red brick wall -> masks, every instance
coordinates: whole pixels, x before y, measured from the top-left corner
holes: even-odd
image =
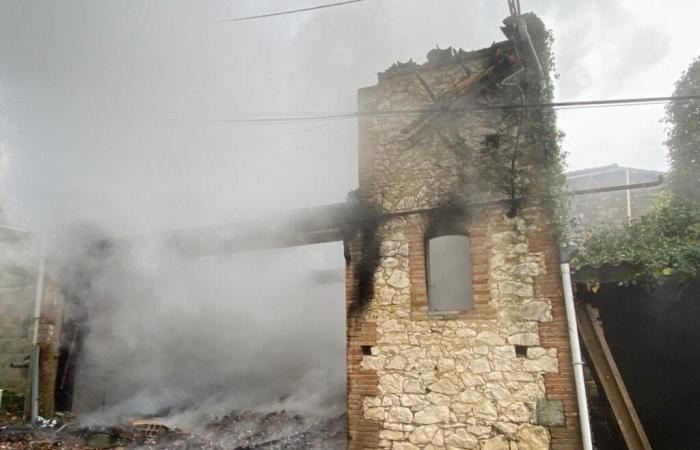
[[[454,313],[428,315],[429,306],[428,301],[426,262],[426,244],[425,227],[414,223],[406,227],[405,233],[409,241],[409,255],[411,290],[411,320],[444,319],[496,319],[495,310],[491,307],[488,280],[488,268],[489,260],[487,244],[486,221],[477,219],[468,223],[465,219],[465,230],[470,240],[471,246],[474,304],[474,308]],[[426,216],[422,220],[429,220]]]
[[[551,228],[546,222],[539,220],[538,227],[539,231],[531,232],[528,237],[530,248],[534,251],[543,252],[545,256],[546,273],[535,277],[535,297],[540,298],[548,298],[551,303],[553,320],[549,322],[543,322],[539,324],[539,333],[542,347],[556,348],[559,366],[559,373],[544,374],[547,399],[563,401],[566,422],[564,427],[550,427],[551,445],[551,450],[572,450],[581,448],[580,426],[569,338],[560,272],[559,267],[560,259]]]
[[[379,422],[365,419],[363,413],[363,397],[377,395],[378,378],[375,370],[361,368],[364,347],[370,347],[376,344],[376,323],[364,319],[364,309],[360,303],[363,300],[358,297],[358,281],[356,277],[356,269],[361,257],[361,250],[360,237],[356,237],[352,242],[344,244],[349,246],[350,261],[347,262],[345,283],[346,287],[346,308],[347,330],[346,350],[347,378],[346,394],[348,425],[348,450],[375,449],[379,446]]]

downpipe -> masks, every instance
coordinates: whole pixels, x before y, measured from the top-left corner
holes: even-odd
[[[45,270],[45,265],[44,246],[42,241],[40,247],[39,263],[37,279],[33,325],[33,329],[32,348],[30,361],[31,379],[31,389],[30,418],[32,423],[36,423],[39,415],[39,384],[40,370],[39,372],[40,360],[39,331],[44,288]]]
[[[583,447],[583,450],[593,450],[590,422],[583,369],[583,363],[579,339],[571,278],[570,266],[568,260],[565,256],[564,251],[562,251],[560,268],[561,272],[568,329],[571,349],[576,391]]]
[[[527,59],[530,70],[534,71],[541,89],[546,88],[546,81],[541,64],[538,57],[530,35],[528,31],[527,22],[523,15],[520,15],[515,18],[520,39],[524,45],[524,50],[527,54]]]

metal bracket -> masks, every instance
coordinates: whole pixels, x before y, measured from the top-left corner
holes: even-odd
[[[30,359],[28,356],[24,361],[20,362],[12,362],[10,363],[10,367],[15,368],[24,368],[29,367],[30,363]]]
[[[525,69],[521,67],[520,69],[503,79],[500,83],[501,85],[510,86],[518,86],[520,83],[520,77],[525,73]]]

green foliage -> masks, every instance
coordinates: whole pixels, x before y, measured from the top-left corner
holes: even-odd
[[[700,207],[700,100],[668,103],[664,122],[668,125],[666,145],[668,146],[668,157],[671,168],[670,184],[672,192],[676,195]],[[674,96],[700,95],[700,57],[695,59],[689,67],[675,84]]]
[[[468,196],[474,191],[495,193],[498,198],[517,199],[519,207],[528,202],[541,205],[553,216],[556,233],[563,239],[568,211],[568,199],[561,195],[565,181],[564,170],[566,154],[562,150],[560,145],[564,135],[557,126],[556,111],[552,108],[537,108],[529,110],[507,110],[501,112],[498,142],[492,145],[487,141],[481,148],[472,148],[459,134],[461,123],[453,122],[447,132],[448,143],[465,162],[465,167],[478,167],[477,171],[469,174],[463,184],[464,200],[474,200]],[[553,86],[552,79],[556,77],[552,48],[553,40],[552,34],[536,16],[528,15],[528,30],[538,54],[538,58],[546,79],[544,89],[531,72],[518,86],[492,82],[489,89],[506,104],[532,104],[549,103],[553,101]],[[521,65],[516,63],[510,70],[509,75]]]
[[[652,288],[671,280],[684,285],[695,278],[700,270],[700,224],[697,220],[696,211],[693,205],[674,196],[667,196],[661,199],[654,210],[631,224],[623,226],[611,226],[600,228],[585,241],[582,252],[572,261],[574,267],[589,266],[615,265],[624,262],[636,264],[640,270],[629,283],[640,283]]]
[[[543,156],[543,163],[536,166],[534,175],[539,182],[540,195],[536,196],[538,202],[549,211],[553,219],[553,223],[559,242],[566,242],[566,234],[570,204],[570,198],[563,195],[566,180],[564,172],[566,165],[567,153],[562,149],[561,144],[565,136],[562,130],[558,128],[556,111],[552,108],[539,108],[528,112],[527,123],[531,124],[525,129],[524,138],[524,145],[528,148],[541,149]],[[554,90],[553,79],[559,78],[556,69],[554,55],[552,48],[554,40],[551,30],[546,29],[542,21],[536,17],[528,22],[528,29],[538,54],[538,58],[546,79],[546,85],[544,89],[532,90],[526,99],[527,103],[551,103],[554,99]]]

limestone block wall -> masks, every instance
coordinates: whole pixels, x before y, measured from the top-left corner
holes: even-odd
[[[351,422],[351,435],[359,445],[353,448],[469,448],[508,449],[512,443],[520,449],[578,448],[576,404],[566,326],[557,271],[558,261],[544,230],[535,222],[521,218],[507,219],[499,209],[479,212],[482,243],[474,230],[472,245],[476,252],[483,252],[484,264],[475,265],[475,293],[484,298],[488,311],[475,309],[454,314],[430,314],[425,303],[425,270],[421,267],[424,218],[417,216],[390,220],[378,232],[381,237],[380,257],[375,278],[375,295],[349,325],[349,364],[352,368],[348,385],[349,402],[355,409]],[[537,417],[538,410],[560,401],[561,421]],[[353,277],[350,272],[349,280],[351,293]]]
[[[349,448],[514,450],[519,449],[574,449],[580,447],[576,402],[556,247],[548,214],[535,204],[524,207],[515,218],[507,218],[503,205],[480,203],[455,216],[471,243],[474,308],[456,311],[430,311],[426,277],[426,251],[427,233],[441,208],[455,200],[474,201],[498,199],[498,193],[468,180],[479,176],[478,160],[472,166],[457,155],[441,134],[449,124],[471,148],[482,148],[487,135],[512,133],[497,113],[448,119],[439,117],[371,117],[360,120],[360,196],[382,214],[378,222],[357,230],[346,242],[346,259]],[[491,68],[511,59],[507,44],[496,44],[489,49],[391,71],[380,76],[378,86],[360,90],[360,109],[370,110],[419,108],[440,98],[444,102],[499,102],[498,91],[486,77],[499,73]],[[525,149],[524,165],[537,161],[536,149]],[[483,81],[461,91],[455,88],[484,74]],[[472,191],[461,192],[468,185]]]
[[[452,199],[459,187],[467,180],[475,188],[459,192],[466,200],[487,200],[494,197],[483,185],[482,172],[476,161],[465,165],[456,152],[446,150],[456,138],[462,139],[470,148],[482,150],[486,137],[513,131],[504,127],[502,112],[494,111],[485,114],[451,115],[432,114],[420,115],[392,115],[363,118],[360,122],[359,144],[360,148],[359,159],[360,191],[370,203],[385,211],[401,211],[431,207]],[[406,111],[442,107],[457,108],[474,104],[497,103],[501,100],[495,93],[485,94],[478,82],[513,64],[505,42],[481,51],[473,52],[450,64],[439,64],[393,71],[380,75],[379,84],[359,90],[359,111]]]

